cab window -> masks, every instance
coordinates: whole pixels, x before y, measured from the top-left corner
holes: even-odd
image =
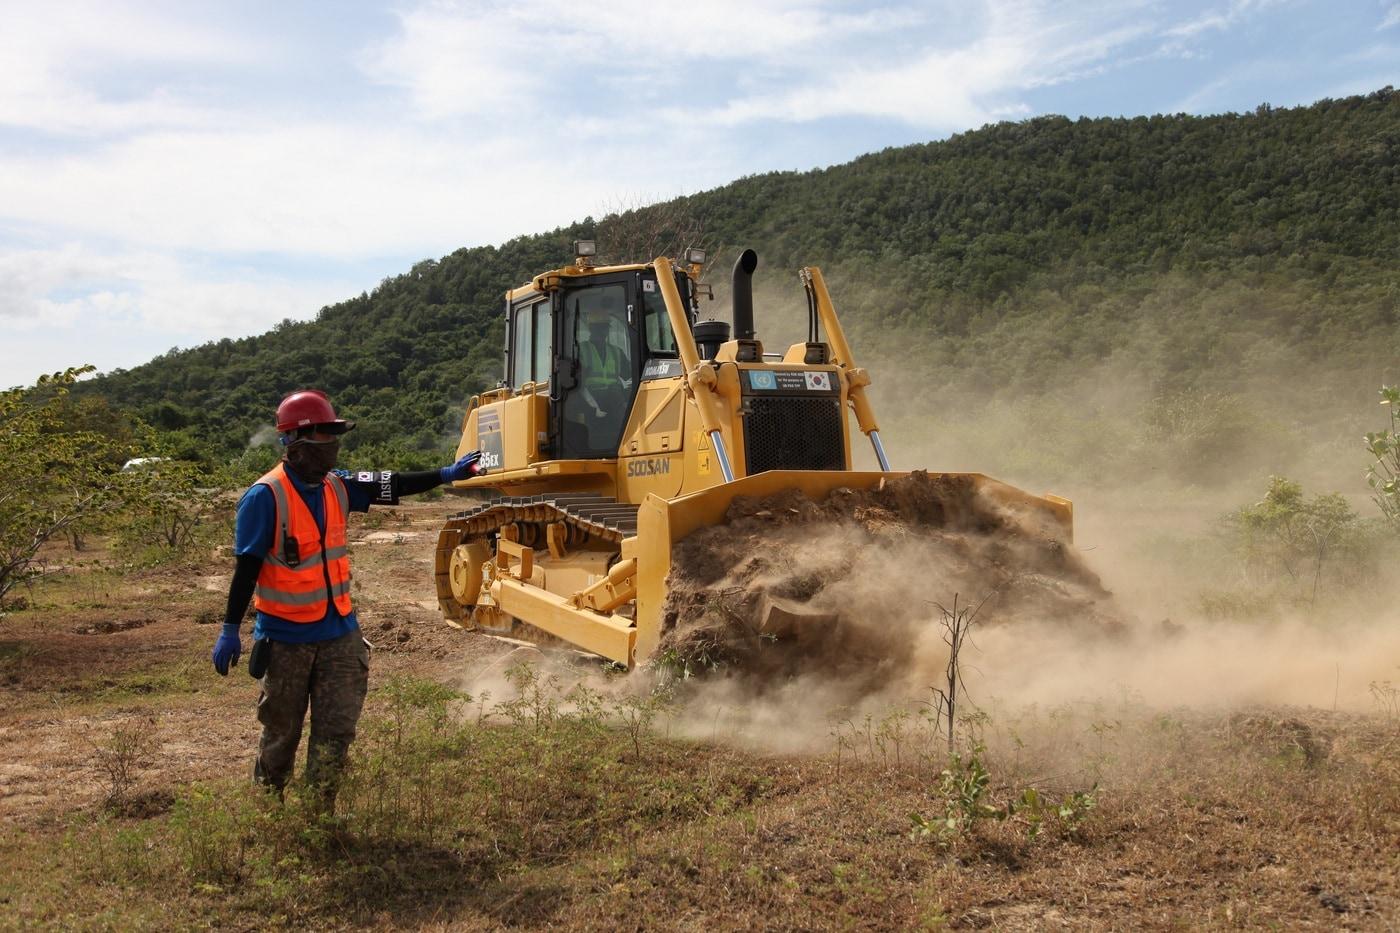
[[[511,386],[517,389],[530,381],[545,382],[549,379],[552,334],[550,306],[547,300],[515,308],[512,313],[512,371]]]
[[[650,276],[643,276],[640,283],[643,312],[643,322],[644,338],[649,356],[676,357],[678,353],[675,336],[671,326],[662,294],[655,278]]]
[[[552,311],[548,301],[542,301],[533,306],[533,334],[534,354],[533,377],[536,382],[548,382],[552,355]]]
[[[532,315],[530,307],[521,307],[514,310],[512,328],[513,339],[512,344],[512,367],[513,371],[511,383],[514,388],[518,388],[531,379],[532,357],[531,351]]]

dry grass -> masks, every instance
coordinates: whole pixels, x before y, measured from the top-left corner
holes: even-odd
[[[1134,701],[1041,709],[997,708],[964,724],[962,748],[979,739],[988,780],[976,811],[950,806],[943,738],[910,718],[900,728],[897,753],[879,721],[823,754],[781,756],[736,750],[720,726],[707,741],[668,740],[667,709],[650,710],[651,731],[628,728],[642,714],[634,700],[603,695],[570,704],[543,690],[485,716],[441,686],[455,671],[501,653],[496,643],[439,629],[417,611],[419,555],[409,546],[358,551],[368,634],[385,644],[376,662],[371,706],[338,823],[323,826],[293,802],[284,808],[251,791],[243,779],[256,731],[246,677],[218,678],[204,664],[213,630],[191,620],[209,598],[157,573],[127,577],[101,596],[111,615],[152,620],[142,626],[93,631],[91,596],[81,585],[36,592],[36,607],[0,622],[0,655],[7,659],[0,725],[0,925],[94,928],[229,926],[629,929],[997,928],[1394,928],[1400,915],[1400,720],[1380,704],[1372,716],[1307,709],[1159,710]],[[996,818],[1030,786],[1053,807],[1091,789],[1095,806],[1063,819],[1046,812],[1035,835],[1027,809]],[[950,834],[919,833],[913,813],[931,821],[950,812],[972,814]]]

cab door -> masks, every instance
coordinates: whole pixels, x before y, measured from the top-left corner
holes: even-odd
[[[642,354],[638,342],[635,275],[620,273],[593,277],[585,283],[569,285],[561,289],[557,320],[555,372],[551,401],[554,408],[555,446],[561,459],[597,459],[617,457],[622,435],[637,392]]]

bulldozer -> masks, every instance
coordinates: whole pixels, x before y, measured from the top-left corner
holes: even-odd
[[[768,353],[755,332],[752,281],[759,257],[744,249],[733,267],[731,322],[699,319],[701,298],[714,295],[702,278],[707,256],[699,248],[637,264],[597,265],[595,242],[575,241],[573,263],[541,274],[505,295],[504,377],[497,387],[469,399],[457,454],[479,449],[484,475],[455,483],[456,490],[490,494],[447,520],[439,535],[434,564],[437,599],[448,623],[537,642],[554,639],[629,668],[653,655],[659,643],[675,544],[698,529],[722,523],[734,499],[797,490],[816,501],[841,487],[864,490],[903,474],[891,471],[868,391],[872,377],[856,363],[820,269],[806,266],[798,273],[807,301],[807,341]],[[978,473],[963,473],[981,495],[1058,525],[1067,540],[1072,530],[1072,504],[1056,495],[1036,496]],[[879,470],[852,469],[853,423],[870,443]]]

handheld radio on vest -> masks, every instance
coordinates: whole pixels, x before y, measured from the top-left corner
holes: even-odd
[[[299,545],[296,538],[286,534],[283,539],[283,559],[290,566],[294,567],[299,565],[300,561]]]

